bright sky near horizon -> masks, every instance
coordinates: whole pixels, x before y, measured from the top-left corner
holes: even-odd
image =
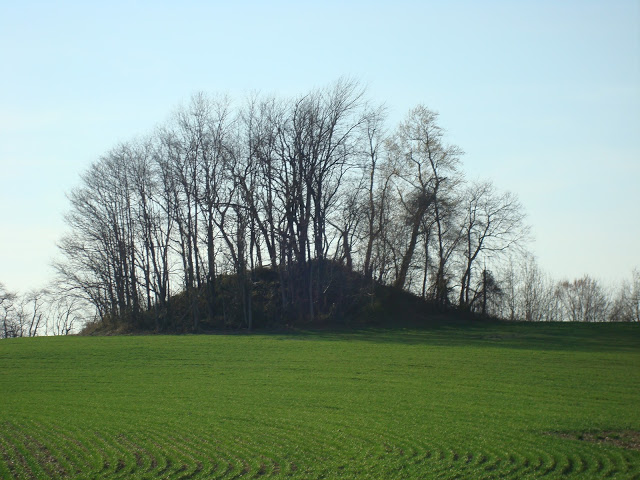
[[[530,247],[543,269],[557,279],[590,275],[610,284],[628,277],[633,267],[640,265],[640,1],[571,1],[279,1],[184,1],[38,2],[0,2],[0,280],[8,289],[22,291],[43,286],[52,275],[50,264],[56,253],[56,242],[64,231],[65,193],[79,184],[79,175],[102,154],[120,142],[148,133],[195,92],[226,93],[238,101],[254,90],[286,96],[301,94],[347,75],[367,85],[369,99],[387,104],[392,126],[419,102],[438,112],[449,141],[465,149],[464,170],[469,178],[491,179],[500,189],[515,192],[524,206],[535,238]]]

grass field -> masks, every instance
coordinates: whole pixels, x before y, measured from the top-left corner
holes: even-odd
[[[70,337],[0,340],[0,478],[157,478],[186,479],[279,477],[312,478],[640,478],[640,324],[497,324],[420,329],[274,334],[186,336]]]

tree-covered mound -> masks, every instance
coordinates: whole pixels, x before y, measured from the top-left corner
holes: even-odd
[[[314,292],[297,282],[282,277],[287,273],[266,267],[258,268],[244,275],[232,274],[220,275],[207,284],[172,295],[164,305],[158,304],[138,313],[128,312],[118,316],[107,316],[87,325],[83,334],[153,333],[208,333],[213,331],[274,330],[316,327],[351,327],[374,326],[423,326],[444,320],[449,321],[481,317],[445,308],[402,289],[366,279],[361,273],[350,270],[339,262],[325,261],[322,265],[314,261],[309,266],[321,274],[322,301],[312,301]]]
[[[254,95],[239,102],[224,96],[197,94],[149,135],[117,145],[90,164],[69,196],[68,231],[59,242],[61,256],[56,263],[58,297],[75,299],[103,325],[120,325],[132,330],[199,331],[204,329],[337,323],[369,318],[379,296],[384,301],[390,286],[416,295],[444,310],[453,305],[460,310],[512,320],[543,321],[637,321],[640,317],[640,275],[621,290],[615,302],[610,302],[602,287],[590,277],[557,283],[547,281],[526,253],[530,230],[517,196],[486,181],[469,179],[462,166],[463,148],[449,142],[437,112],[418,104],[398,124],[390,124],[384,107],[369,99],[359,83],[342,78],[335,83],[294,97]],[[5,336],[17,335],[24,328],[5,329]]]

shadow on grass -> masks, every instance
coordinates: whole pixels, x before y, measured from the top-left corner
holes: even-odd
[[[472,346],[542,350],[592,351],[635,351],[640,353],[640,324],[628,323],[599,323],[595,324],[573,323],[538,323],[483,321],[470,321],[442,322],[437,319],[428,325],[414,326],[315,329],[268,333],[255,333],[259,335],[277,335],[282,340],[296,340],[357,341],[381,343],[397,343],[411,345],[453,346],[457,347]]]

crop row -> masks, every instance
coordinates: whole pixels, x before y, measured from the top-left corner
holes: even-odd
[[[4,422],[0,427],[0,477],[9,479],[56,478],[135,478],[146,479],[253,478],[263,476],[279,476],[309,478],[497,478],[640,478],[640,452],[608,445],[596,445],[569,439],[558,439],[558,449],[550,451],[533,442],[524,442],[515,435],[504,443],[514,445],[514,449],[496,448],[486,445],[474,451],[460,450],[451,445],[431,443],[428,438],[419,439],[390,434],[379,425],[371,425],[370,429],[337,430],[333,427],[318,428],[315,435],[298,435],[295,429],[274,428],[268,425],[258,429],[261,437],[215,435],[205,428],[187,433],[175,425],[122,432],[62,427],[56,424],[28,422]]]

